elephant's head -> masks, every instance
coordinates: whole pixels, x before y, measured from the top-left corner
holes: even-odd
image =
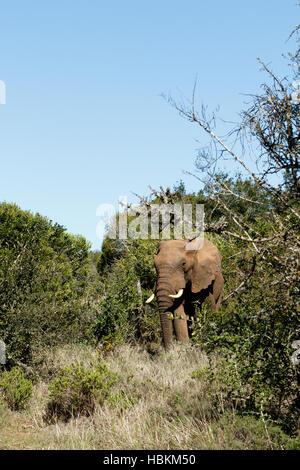
[[[157,280],[154,291],[157,298],[163,333],[165,348],[171,344],[173,333],[172,314],[178,312],[182,313],[182,321],[174,325],[177,338],[188,342],[187,327],[184,310],[192,297],[202,296],[202,301],[209,294],[213,310],[218,310],[221,302],[221,293],[223,285],[223,279],[221,271],[221,255],[219,251],[212,243],[205,239],[203,240],[197,238],[191,241],[182,240],[176,240],[162,241],[159,246],[159,250],[154,262],[157,273]],[[151,296],[147,301],[151,301],[154,296]]]

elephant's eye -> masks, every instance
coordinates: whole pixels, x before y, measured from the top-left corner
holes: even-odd
[[[186,262],[184,260],[182,263],[182,267],[185,268],[186,266]]]

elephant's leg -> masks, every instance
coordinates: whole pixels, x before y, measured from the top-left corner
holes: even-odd
[[[178,341],[180,341],[184,343],[188,343],[189,341],[187,322],[186,316],[183,304],[181,304],[174,312],[174,327],[176,336]]]

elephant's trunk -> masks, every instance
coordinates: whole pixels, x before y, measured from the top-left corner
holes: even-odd
[[[172,292],[171,288],[165,283],[158,283],[156,291],[156,294],[160,313],[169,310],[173,305],[173,299],[168,296],[172,293]]]
[[[173,300],[169,296],[172,290],[167,283],[163,282],[158,282],[156,292],[158,302],[160,317],[161,324],[163,335],[164,345],[167,350],[171,346],[173,339],[173,329],[172,314]]]

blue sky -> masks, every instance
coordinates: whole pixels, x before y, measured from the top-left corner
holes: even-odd
[[[246,98],[242,93],[256,93],[265,78],[256,58],[261,57],[279,74],[287,73],[286,63],[280,54],[294,49],[294,41],[286,42],[291,31],[298,22],[297,0],[253,0],[249,2],[234,0],[208,2],[204,1],[143,1],[61,0],[43,1],[11,0],[1,3],[0,56],[0,79],[6,83],[6,105],[0,105],[0,201],[15,202],[22,208],[38,212],[65,226],[69,232],[82,234],[92,243],[93,249],[100,248],[101,243],[96,234],[97,219],[96,208],[103,203],[116,203],[119,195],[128,195],[129,201],[138,202],[131,192],[148,195],[148,187],[171,186],[183,178],[188,190],[198,191],[199,187],[196,180],[183,174],[183,170],[193,171],[197,148],[205,141],[205,136],[183,119],[162,99],[161,94],[171,95],[176,99],[189,98],[197,75],[197,99],[212,108],[220,104],[220,114],[224,119],[235,120]]]

